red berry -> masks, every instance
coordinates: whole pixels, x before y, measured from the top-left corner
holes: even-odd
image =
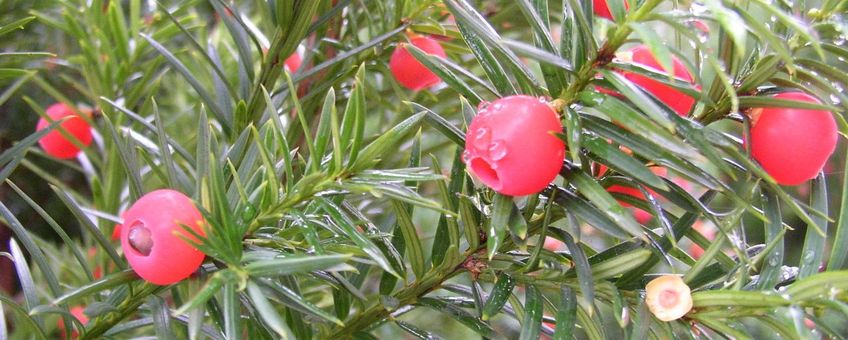
[[[615,184],[607,188],[607,191],[611,193],[618,193],[631,196],[643,200],[647,199],[642,193],[640,189],[628,186],[619,185]],[[631,209],[635,219],[642,224],[648,223],[653,217],[651,213],[642,209],[634,207],[634,206],[626,202],[619,200],[619,203],[624,207]],[[667,176],[667,169],[660,167],[652,167],[651,170],[655,174],[661,177]],[[647,189],[652,196],[657,196],[656,192],[650,189]]]
[[[69,116],[73,117],[59,124],[62,128],[77,139],[82,145],[86,146],[90,145],[92,138],[91,128],[89,124],[69,107],[62,103],[56,103],[47,108],[46,113],[53,121],[58,120]],[[70,159],[76,157],[80,150],[77,146],[65,137],[57,128],[44,135],[39,141],[40,145],[48,155],[61,159]],[[42,130],[51,124],[46,119],[42,118],[37,122],[36,131]]]
[[[609,168],[605,165],[601,163],[595,162],[593,164],[594,166],[593,173],[595,173],[595,178],[599,178],[606,174]],[[632,156],[633,154],[632,150],[624,146],[619,145],[619,149],[623,152],[627,154]],[[611,144],[612,142],[611,138],[606,141]]]
[[[616,97],[620,99],[624,98],[625,97],[618,92],[614,90],[605,88],[606,87],[598,86],[597,85],[594,87],[597,92],[608,95]]]
[[[95,262],[96,264],[97,256],[97,248],[95,247],[90,247],[89,249],[88,247],[87,255],[89,262]],[[95,280],[98,279],[102,278],[102,274],[103,274],[102,268],[98,265],[99,266],[95,266],[94,271],[93,269],[92,275]]]
[[[111,237],[113,241],[117,241],[120,240],[121,230],[122,225],[120,224],[115,224]]]
[[[699,30],[703,33],[705,34],[709,34],[710,33],[710,29],[708,25],[703,21],[699,20],[695,20],[691,21],[691,25]]]
[[[604,18],[611,20],[614,20],[609,8],[608,4],[608,0],[593,0],[593,7],[595,15]],[[629,5],[627,1],[623,0],[625,9],[629,9]],[[615,0],[613,1],[619,1]]]
[[[832,113],[828,111],[791,108],[759,108],[752,111],[751,143],[752,155],[762,166],[769,175],[782,185],[798,185],[816,176],[823,168],[828,159],[835,149],[838,137],[836,124]],[[774,98],[820,104],[819,100],[805,93],[799,92],[788,92],[775,95]]]
[[[707,239],[713,241],[716,235],[716,230],[710,227],[706,224],[700,221],[696,221],[692,228],[703,235]],[[705,250],[696,244],[690,244],[689,252],[693,259],[697,260],[704,254]]]
[[[300,67],[302,63],[302,58],[298,52],[295,52],[286,59],[284,63],[285,67],[285,69],[291,73],[295,73]]]
[[[543,321],[543,324],[551,329],[555,331],[556,329],[556,324],[552,322]],[[548,340],[552,338],[546,334],[542,332],[541,334],[540,332],[540,339]]]
[[[562,133],[562,126],[557,114],[544,99],[523,95],[514,95],[497,100],[481,108],[468,127],[465,149],[462,156],[470,171],[486,185],[501,194],[515,196],[534,194],[544,189],[557,175],[563,164],[565,144],[553,133]]]
[[[74,317],[83,325],[87,325],[89,319],[84,313],[84,307],[80,306],[74,306],[76,307],[71,307],[69,311],[73,317]],[[66,328],[63,319],[60,318],[57,322],[58,322],[57,327],[63,339],[65,338],[65,334]],[[79,333],[76,329],[71,332],[71,339],[75,339],[79,337]]]
[[[609,169],[606,165],[597,162],[593,162],[593,171],[594,177],[599,178],[604,176]]]
[[[656,97],[671,108],[681,116],[686,116],[691,110],[695,103],[695,99],[667,85],[643,75],[630,72],[621,73],[629,80],[642,88]],[[632,63],[641,65],[659,72],[665,73],[662,67],[653,55],[647,46],[641,45],[629,51],[624,59],[629,59]],[[682,62],[677,57],[672,56],[673,63],[674,77],[678,79],[689,83],[693,83],[693,78]]]
[[[184,230],[183,225],[187,226],[200,235],[204,235],[202,215],[194,205],[190,198],[175,190],[164,189],[151,192],[143,196],[137,201],[123,214],[124,224],[121,230],[121,245],[132,269],[142,278],[157,285],[165,285],[181,281],[196,271],[203,262],[204,254],[187,243],[180,235],[196,242],[197,240]]]
[[[404,44],[400,44],[391,55],[389,67],[396,80],[403,86],[412,90],[419,90],[430,87],[437,84],[441,81],[439,77],[422,64],[409,52]],[[415,38],[411,39],[411,44],[429,54],[443,58],[447,58],[444,50],[437,40],[427,36],[420,36]]]
[[[547,238],[546,236],[543,246],[543,248],[548,250],[551,251],[556,251],[560,249],[564,244],[563,242],[559,240],[549,236]]]
[[[810,330],[814,330],[816,327],[816,323],[810,319],[808,318],[804,318],[804,326]]]

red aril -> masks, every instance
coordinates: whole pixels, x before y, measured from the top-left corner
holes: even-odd
[[[697,100],[661,82],[640,74],[629,72],[621,72],[629,80],[654,96],[671,108],[681,116],[687,116]],[[657,72],[665,73],[662,67],[653,55],[648,47],[644,45],[641,45],[632,49],[626,53],[620,54],[620,59],[652,69]],[[673,63],[674,77],[682,81],[689,83],[693,83],[693,78],[682,62],[677,57],[672,56]]]
[[[182,280],[190,276],[202,263],[205,255],[185,241],[181,236],[195,242],[199,241],[184,230],[184,225],[198,234],[204,235],[202,215],[194,205],[190,198],[177,191],[166,189],[162,189],[148,193],[135,202],[123,215],[124,223],[121,229],[121,245],[132,269],[142,278],[157,285],[168,285]]]
[[[810,319],[808,318],[804,318],[804,324],[807,329],[814,330],[816,327],[816,323]]]
[[[53,120],[59,120],[66,117],[72,117],[59,124],[61,128],[80,142],[84,146],[90,145],[92,138],[92,133],[90,125],[71,108],[63,103],[57,103],[47,107],[46,114]],[[39,144],[47,154],[60,159],[70,159],[75,157],[80,153],[80,148],[64,136],[57,128],[49,132],[39,140]],[[49,126],[51,122],[41,117],[38,122],[36,128],[36,132]]]
[[[625,97],[618,92],[614,90],[610,89],[597,85],[594,87],[597,92],[615,97],[621,99]]]
[[[608,5],[607,1],[621,1],[624,3],[625,9],[629,9],[629,5],[627,0],[593,0],[593,8],[595,15],[604,18],[611,20],[615,20],[614,19]]]
[[[607,190],[610,193],[618,193],[631,196],[641,200],[645,200],[647,199],[643,194],[640,189],[633,187],[615,184],[608,187]],[[633,205],[619,199],[619,203],[624,207],[631,209],[635,219],[642,224],[648,223],[653,217],[651,213],[642,209],[634,207]],[[667,169],[660,167],[652,167],[651,170],[655,174],[661,177],[667,176]],[[647,189],[652,196],[657,196],[656,192],[650,189]]]
[[[831,112],[823,110],[772,107],[752,109],[751,116],[752,124],[750,134],[752,156],[776,182],[782,185],[798,185],[814,177],[820,172],[835,149],[838,137],[836,123]],[[775,95],[773,98],[820,104],[819,100],[803,92],[786,92]]]
[[[87,261],[97,263],[97,248],[92,246],[88,248],[87,253]],[[98,279],[102,277],[102,269],[99,265],[95,265],[95,267],[92,272],[92,275],[94,279]]]
[[[555,238],[549,236],[544,239],[543,248],[548,250],[551,251],[558,251],[564,244],[563,242]]]
[[[516,196],[538,193],[554,180],[563,164],[565,144],[553,133],[562,133],[562,126],[558,116],[545,99],[522,95],[515,95],[496,100],[488,105],[481,105],[478,114],[469,125],[462,159],[470,171],[486,185],[497,192],[505,195]]]
[[[701,234],[706,238],[711,241],[715,238],[716,234],[716,230],[701,221],[696,221],[692,228]],[[705,250],[701,247],[693,243],[689,249],[689,253],[692,258],[696,260],[700,258],[704,254]]]
[[[556,324],[552,322],[543,321],[543,324],[549,328],[555,331],[556,329]],[[540,332],[540,339],[548,340],[552,338],[546,334],[542,332]]]
[[[302,59],[301,55],[297,52],[295,52],[286,59],[284,63],[285,67],[285,69],[291,73],[295,73],[300,67],[302,63]]]
[[[409,52],[405,43],[400,43],[391,55],[389,65],[391,72],[396,80],[403,86],[412,90],[419,90],[433,86],[441,82],[441,79],[422,64]],[[437,40],[427,36],[418,36],[410,40],[411,44],[429,54],[446,59],[446,54],[444,50]]]
[[[592,162],[593,169],[593,173],[596,178],[602,177],[606,174],[609,169],[606,165],[598,162]],[[631,156],[633,155],[633,151],[625,146],[619,145],[619,149],[626,154]],[[607,138],[607,142],[611,144],[612,140]]]
[[[113,229],[112,235],[111,236],[112,240],[116,241],[120,240],[121,230],[121,224],[116,224]]]
[[[83,325],[87,324],[89,320],[87,316],[84,313],[85,308],[81,306],[75,306],[77,307],[72,307],[70,310],[71,314],[80,321]]]
[[[688,23],[693,27],[696,28],[704,34],[708,34],[710,33],[710,29],[709,27],[704,21],[696,19]]]
[[[89,319],[84,313],[85,308],[81,306],[74,306],[69,309],[69,311],[73,317],[77,319],[83,326],[87,325]],[[57,328],[59,330],[61,338],[66,339],[65,334],[66,330],[64,321],[60,318],[58,321]],[[71,339],[77,339],[80,335],[78,331],[74,329],[71,332]]]

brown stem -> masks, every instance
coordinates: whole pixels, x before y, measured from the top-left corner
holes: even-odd
[[[393,297],[398,301],[397,308],[414,304],[421,297],[437,289],[447,280],[469,269],[475,266],[466,264],[471,263],[477,264],[487,261],[485,253],[486,244],[484,240],[477,248],[466,250],[456,263],[443,266],[443,272],[436,269],[429,272],[411,285],[400,290]],[[370,307],[356,315],[341,328],[334,328],[319,338],[328,338],[332,337],[349,338],[355,333],[365,329],[382,319],[388,317],[394,309],[390,310],[378,302],[377,304]],[[543,218],[538,218],[529,222],[528,235],[532,235],[538,232],[542,227]],[[501,253],[515,248],[515,244],[510,240],[506,240],[500,249]],[[482,253],[481,257],[477,257],[477,253]]]

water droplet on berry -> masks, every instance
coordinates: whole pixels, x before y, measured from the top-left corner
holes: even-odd
[[[468,164],[471,160],[472,156],[471,152],[467,151],[463,151],[461,158],[463,162],[464,163]]]
[[[152,232],[141,222],[136,221],[132,224],[128,233],[128,243],[134,250],[145,256],[150,255],[153,245]]]
[[[472,143],[472,145],[481,150],[485,150],[488,146],[491,139],[490,132],[488,128],[484,127],[479,127],[481,128],[476,129],[474,133],[475,134]]]
[[[544,103],[547,104],[548,102],[547,98],[543,96],[539,96],[538,99],[540,103]]]
[[[492,161],[496,161],[502,159],[506,156],[507,152],[507,148],[505,144],[502,140],[495,140],[490,144],[488,148],[489,156]]]
[[[492,106],[492,110],[495,111],[501,111],[499,110],[503,109],[503,106],[505,106],[501,103],[496,103]]]

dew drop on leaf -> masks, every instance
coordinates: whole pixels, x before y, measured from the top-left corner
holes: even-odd
[[[811,250],[804,252],[803,259],[804,263],[811,263],[814,261],[815,257],[815,251]]]
[[[694,15],[701,15],[707,12],[708,10],[706,6],[702,4],[698,3],[692,3],[690,7],[690,12]]]

